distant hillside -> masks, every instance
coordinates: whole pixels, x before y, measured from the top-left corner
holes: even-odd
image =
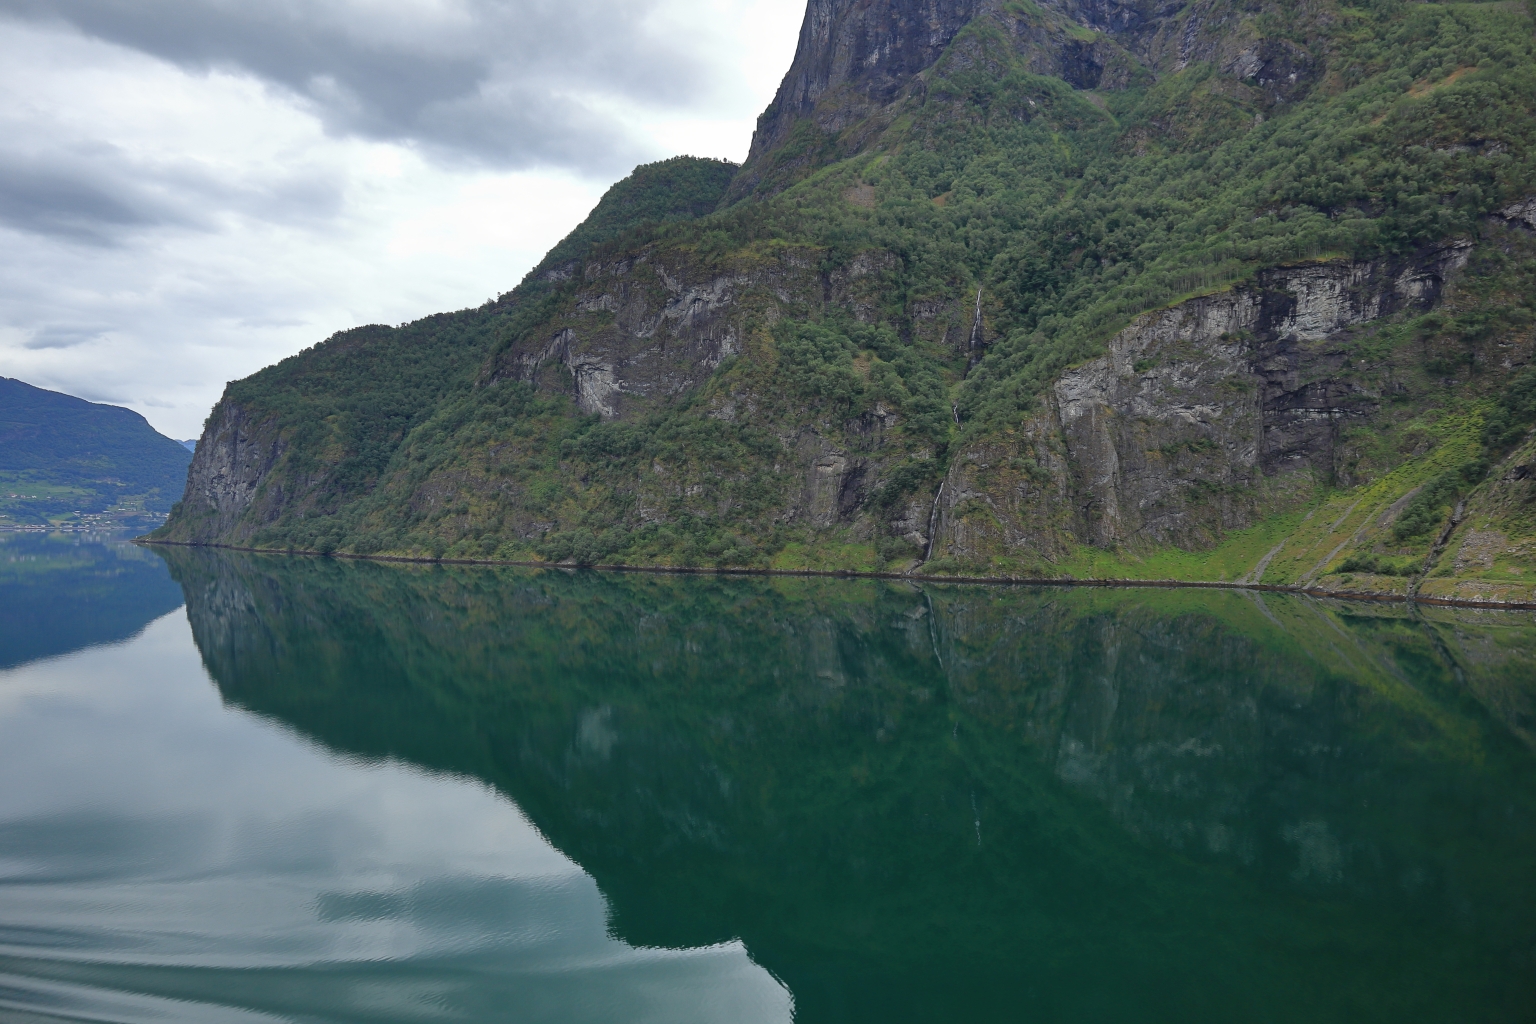
[[[162,519],[184,487],[191,454],[180,442],[157,433],[141,415],[124,408],[92,403],[64,394],[40,389],[18,380],[0,377],[0,525],[44,525],[68,522],[139,526]]]

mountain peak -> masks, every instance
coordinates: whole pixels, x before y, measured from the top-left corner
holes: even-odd
[[[770,154],[787,144],[797,125],[812,118],[819,133],[835,134],[898,99],[920,74],[935,63],[958,32],[991,0],[809,0],[795,57],[773,101],[759,119],[742,179],[733,191],[732,199],[761,183],[763,166]]]
[[[1306,90],[1318,61],[1297,39],[1310,36],[1311,5],[1260,0],[1240,7],[1226,0],[827,0],[809,0],[794,61],[771,104],[760,117],[748,159],[727,197],[727,204],[754,192],[778,192],[814,168],[864,151],[901,115],[926,97],[926,81],[936,73],[986,69],[1001,75],[1015,71],[1056,78],[1081,91],[1112,91],[1175,74],[1196,63],[1214,64],[1225,77],[1264,88],[1272,105],[1292,101]]]

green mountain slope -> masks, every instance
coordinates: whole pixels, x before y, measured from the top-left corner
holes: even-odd
[[[173,518],[172,536],[194,535],[203,540],[246,540],[250,524],[307,521],[320,530],[304,529],[305,543],[335,548],[355,516],[356,503],[372,494],[390,469],[402,443],[449,397],[471,392],[487,354],[503,336],[530,330],[558,309],[575,273],[565,253],[582,250],[633,229],[691,216],[695,210],[714,208],[728,184],[735,165],[684,157],[645,166],[607,192],[588,218],[511,292],[476,309],[437,315],[397,328],[376,324],[347,331],[232,386],[208,420],[204,436],[222,437],[224,445],[200,446],[209,473],[223,476],[219,483],[188,484],[188,499]],[[246,531],[230,531],[238,518],[247,524]]]
[[[41,525],[66,521],[147,525],[163,517],[183,489],[192,455],[182,444],[157,433],[141,415],[124,408],[90,402],[31,386],[19,380],[0,377],[0,518],[0,525]]]
[[[641,173],[615,190],[677,191],[633,206],[676,212],[620,226],[595,214],[516,291],[483,312],[340,338],[232,387],[210,421],[194,466],[233,465],[239,488],[196,487],[163,536],[179,541],[438,556],[1060,576],[1168,576],[1406,592],[1444,578],[1456,596],[1525,597],[1535,565],[1526,468],[1536,244],[1536,50],[1529,4],[1326,3],[949,0],[935,4],[814,0],[795,62],[736,176]],[[1503,487],[1477,529],[1488,557],[1462,558],[1467,510]],[[421,363],[442,383],[401,401],[392,390]],[[383,424],[346,411],[375,393],[389,411]],[[725,194],[715,213],[697,217],[706,183]]]

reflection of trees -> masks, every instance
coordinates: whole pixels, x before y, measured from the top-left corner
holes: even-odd
[[[1535,993],[1510,956],[1532,945],[1533,883],[1526,870],[1535,810],[1529,750],[1469,695],[1521,708],[1516,666],[1534,631],[1507,616],[1423,622],[1394,607],[1356,607],[1228,593],[907,587],[890,583],[423,569],[170,551],[206,665],[228,699],[283,720],[336,748],[478,776],[512,796],[554,843],[591,871],[610,900],[614,930],[633,943],[688,947],[742,936],[757,959],[792,986],[802,1020],[1015,1016],[1028,998],[1044,1016],[1376,1019],[1441,1006],[1447,1015],[1516,1016]],[[1506,654],[1498,672],[1467,652],[1472,636]]]

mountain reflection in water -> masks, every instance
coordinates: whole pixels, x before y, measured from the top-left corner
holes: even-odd
[[[0,865],[32,864],[24,884],[0,885],[0,991],[31,991],[35,1020],[54,1019],[35,996],[51,984],[198,1002],[185,1018],[286,1020],[795,1020],[1528,1021],[1536,994],[1536,619],[1532,615],[1328,602],[1234,592],[916,586],[886,581],[737,578],[386,565],[166,549],[201,661],[226,705],[200,772],[164,770],[229,815],[281,797],[294,825],[233,857],[211,814],[27,816],[0,807]],[[137,878],[138,914],[107,936],[94,926],[80,878]],[[239,917],[193,951],[169,939],[234,906]],[[187,880],[172,915],[142,883],[168,873]]]
[[[410,568],[177,552],[170,556],[204,660],[226,699],[284,722],[336,749],[479,777],[512,798],[555,845],[590,872],[608,900],[613,934],[637,946],[693,948],[737,939],[793,992],[800,1021],[924,1019],[1526,1019],[1536,1000],[1536,776],[1531,749],[1536,630],[1530,614],[1431,611],[1213,591],[1026,590],[869,582]]]
[[[0,532],[0,670],[95,645],[122,641],[182,603],[182,592],[168,576],[159,557],[131,543],[124,533],[74,533]]]

